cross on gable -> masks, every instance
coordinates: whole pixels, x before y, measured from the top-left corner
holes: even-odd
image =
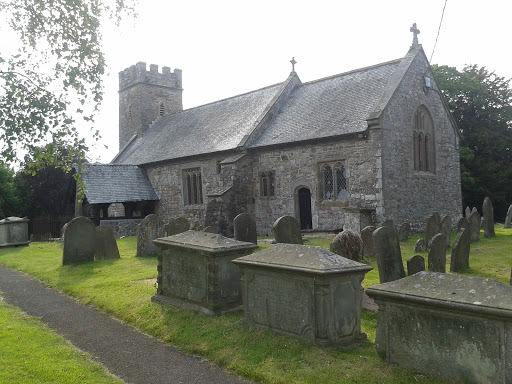
[[[294,67],[297,62],[295,60],[293,56],[291,61],[290,59],[290,63],[292,64],[292,72],[295,72]]]
[[[417,47],[419,45],[418,40],[418,39],[417,35],[420,34],[420,30],[417,28],[417,24],[415,23],[414,22],[411,28],[410,27],[410,32],[413,32],[413,47]]]

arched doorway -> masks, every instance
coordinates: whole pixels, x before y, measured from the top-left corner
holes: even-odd
[[[311,199],[311,191],[307,188],[303,187],[298,190],[298,202],[299,210],[300,226],[301,230],[312,229],[312,222]]]

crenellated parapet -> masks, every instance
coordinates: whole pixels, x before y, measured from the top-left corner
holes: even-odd
[[[121,91],[140,83],[149,84],[158,86],[169,87],[180,89],[182,88],[182,71],[179,69],[175,69],[171,73],[171,68],[166,66],[162,67],[162,72],[159,72],[159,66],[151,63],[148,70],[145,62],[138,62],[138,63],[127,68],[119,73],[119,90]]]

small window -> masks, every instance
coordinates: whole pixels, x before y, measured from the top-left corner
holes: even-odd
[[[341,201],[348,199],[347,186],[347,180],[345,167],[343,162],[337,162],[333,163],[328,163],[322,164],[320,168],[321,170],[322,200],[332,201],[336,200]]]
[[[183,177],[184,189],[183,187],[184,195],[184,205],[194,205],[203,204],[202,181],[201,172],[199,168],[183,170]]]
[[[159,106],[159,114],[160,116],[164,116],[165,110],[164,104],[162,101]]]
[[[268,171],[264,172],[261,172],[259,177],[260,183],[260,196],[265,197],[274,196],[275,192],[275,172],[273,171]]]

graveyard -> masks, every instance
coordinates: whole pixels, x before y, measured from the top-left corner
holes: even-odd
[[[377,319],[377,313],[362,309],[360,330],[368,338],[353,348],[333,347],[324,348],[265,330],[252,327],[245,322],[243,312],[239,311],[213,316],[177,307],[152,302],[151,297],[156,294],[158,259],[156,255],[137,257],[137,242],[135,236],[117,240],[120,258],[63,265],[62,254],[62,243],[32,243],[28,246],[0,249],[0,263],[38,278],[46,284],[125,322],[154,337],[178,347],[187,353],[197,355],[232,372],[255,382],[272,383],[444,383],[439,380],[417,372],[388,365],[377,354],[375,346]],[[510,283],[510,268],[512,264],[512,230],[497,224],[495,228],[495,237],[485,237],[482,229],[479,242],[471,243],[469,268],[460,272],[463,276],[488,277],[506,284]],[[428,252],[415,252],[416,241],[423,235],[415,235],[400,243],[403,266],[407,266],[407,260],[418,253],[427,260]],[[372,270],[366,273],[362,284],[365,289],[380,283],[376,257],[363,260]],[[314,245],[329,249],[333,237],[307,237],[303,238],[305,245]],[[269,239],[259,238],[257,252],[273,247]],[[451,247],[446,249],[446,271],[450,270]],[[452,233],[450,244],[454,243],[456,233]]]

